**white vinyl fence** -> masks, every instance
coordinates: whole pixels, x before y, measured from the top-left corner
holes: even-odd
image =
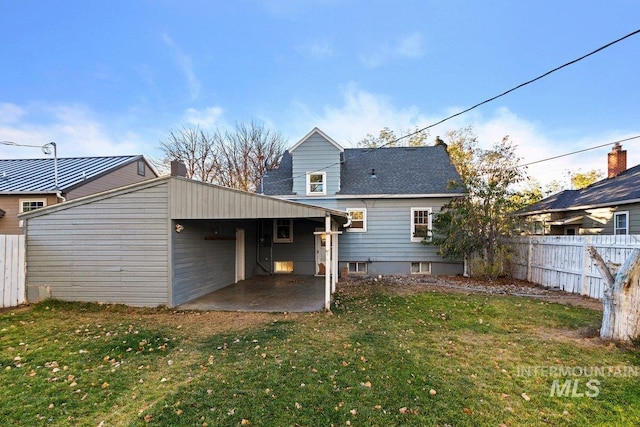
[[[26,299],[25,286],[25,235],[0,235],[0,308],[17,306],[24,303]]]
[[[595,298],[601,299],[603,292],[604,285],[599,272],[591,260],[586,250],[588,246],[594,246],[605,262],[610,262],[622,264],[635,248],[640,248],[640,236],[632,235],[619,235],[599,236],[539,236],[521,237],[507,240],[512,251],[511,272],[513,277],[525,280],[547,287],[554,288]]]

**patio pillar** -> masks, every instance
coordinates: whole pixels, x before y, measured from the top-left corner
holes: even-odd
[[[335,237],[332,241],[332,272],[333,272],[331,284],[331,293],[333,294],[336,290],[336,285],[338,278],[339,267],[338,264],[338,235],[340,234],[337,229],[331,232]],[[334,228],[337,228],[334,222]]]
[[[331,246],[331,217],[328,213],[325,217],[325,234],[326,238],[325,243],[325,265],[326,263],[325,272],[325,310],[330,311],[331,289],[331,279],[332,267],[333,261],[331,255],[332,255]]]

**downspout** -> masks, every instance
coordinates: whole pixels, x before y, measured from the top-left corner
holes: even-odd
[[[65,202],[67,200],[66,199],[62,194],[61,190],[59,189],[58,176],[57,152],[57,146],[55,142],[51,142],[47,145],[53,146],[54,160],[54,185],[56,193],[56,195],[61,202]]]

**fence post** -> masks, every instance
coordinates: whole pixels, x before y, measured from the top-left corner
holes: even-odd
[[[533,246],[533,237],[530,236],[528,239],[527,260],[527,273],[526,275],[528,283],[532,281],[532,268]]]
[[[581,295],[585,295],[590,296],[588,285],[589,280],[588,275],[589,268],[590,264],[590,258],[587,254],[587,248],[591,242],[591,236],[583,236],[583,249],[581,253],[583,258],[582,266],[583,265],[581,277]]]

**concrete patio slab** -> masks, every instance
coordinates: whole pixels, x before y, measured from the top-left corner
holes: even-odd
[[[215,291],[178,306],[177,309],[184,310],[223,311],[274,312],[307,312],[320,311],[324,309],[324,300],[325,284],[324,277],[289,275],[273,275],[269,276],[255,276],[251,278]]]

